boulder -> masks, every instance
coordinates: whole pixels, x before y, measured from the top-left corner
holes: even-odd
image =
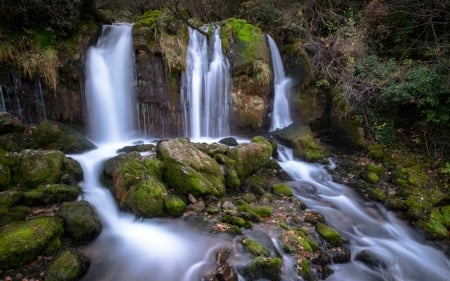
[[[0,268],[7,269],[15,267],[23,263],[29,262],[33,260],[39,255],[44,254],[47,247],[51,245],[60,244],[55,242],[63,232],[63,226],[60,218],[56,217],[42,217],[26,221],[17,222],[9,224],[0,228]]]
[[[49,267],[45,274],[45,280],[50,281],[73,281],[80,280],[82,276],[86,273],[90,265],[90,260],[79,251],[74,249],[66,249],[61,251]]]
[[[326,156],[326,151],[314,138],[310,128],[307,126],[293,124],[286,128],[272,132],[272,135],[281,142],[293,148],[294,156],[295,156],[308,161],[313,161],[321,159]]]
[[[82,189],[78,186],[61,184],[47,184],[45,185],[41,185],[36,188],[29,191],[24,192],[24,203],[28,206],[32,206],[47,205],[69,201],[74,201],[82,193]]]
[[[82,135],[69,127],[57,122],[46,120],[39,124],[34,132],[33,138],[36,148],[42,148],[52,150],[59,150],[65,153],[79,153],[87,151],[95,148],[95,145],[89,141]]]
[[[246,144],[242,144],[232,148],[230,148],[226,155],[234,161],[234,167],[240,179],[244,179],[258,170],[268,163],[272,154],[272,148],[271,144],[262,137],[254,137],[251,143]]]
[[[65,156],[61,151],[43,150],[25,150],[17,154],[19,160],[19,164],[16,171],[12,171],[14,181],[20,184],[24,188],[32,188],[37,185],[51,183],[57,183],[63,173],[63,163]]]
[[[63,219],[64,223],[64,228],[67,234],[78,243],[85,243],[91,241],[98,236],[101,232],[103,228],[99,218],[96,212],[92,206],[86,201],[77,201],[75,202],[69,202],[63,203],[57,212],[57,215]]]
[[[224,177],[218,163],[211,157],[197,148],[187,139],[178,138],[159,142],[157,146],[157,155],[164,163],[165,168],[163,173],[164,181],[168,186],[175,189],[178,193],[186,195],[190,193],[197,197],[212,195],[213,196],[223,196],[225,192]]]
[[[151,177],[148,177],[137,184],[131,187],[127,193],[125,202],[124,203],[128,208],[132,210],[134,214],[143,217],[155,217],[163,215],[165,212],[164,199],[168,193],[164,184],[158,180]]]

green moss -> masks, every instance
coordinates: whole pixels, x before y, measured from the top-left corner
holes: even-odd
[[[145,12],[134,25],[133,28],[148,27],[155,29],[157,26],[157,22],[161,15],[162,15],[162,11],[160,10],[150,10],[146,12]]]
[[[373,172],[367,172],[365,176],[364,177],[367,182],[374,184],[378,183],[380,179],[379,178],[377,174]]]
[[[300,263],[300,274],[306,281],[313,280],[313,277],[310,263],[309,262],[306,258],[303,258]]]
[[[42,217],[24,222],[12,223],[4,227],[0,228],[0,268],[5,269],[12,268],[19,265],[19,264],[28,262],[34,259],[37,255],[41,254],[54,239],[63,233],[63,227],[60,219],[55,217]]]
[[[384,170],[383,169],[382,167],[377,165],[371,164],[370,163],[367,167],[367,171],[372,172],[379,176],[380,175],[382,174]]]
[[[221,36],[222,44],[224,49],[229,49],[232,41],[232,37],[236,41],[245,46],[242,50],[241,54],[245,57],[247,63],[252,63],[258,55],[259,51],[260,52],[258,44],[264,44],[264,35],[260,28],[250,24],[245,20],[241,19],[231,18],[224,21],[225,24],[221,31]]]
[[[55,259],[48,269],[45,275],[45,280],[50,281],[75,281],[80,279],[87,271],[89,267],[90,263],[89,259],[80,252],[74,249],[66,249],[59,254]]]
[[[223,222],[240,227],[244,227],[246,223],[246,221],[242,218],[238,216],[236,216],[224,215],[222,219]]]
[[[18,169],[18,173],[14,177],[14,181],[21,183],[26,187],[30,188],[40,184],[55,183],[59,180],[63,171],[63,162],[65,155],[59,151],[50,151],[26,150],[20,153],[21,157],[20,165]]]
[[[254,256],[260,256],[269,257],[270,253],[267,249],[265,249],[263,245],[260,243],[251,239],[247,238],[246,238],[242,240],[242,243],[247,252]]]
[[[272,191],[275,195],[276,194],[284,196],[289,196],[287,197],[293,196],[293,192],[291,188],[286,184],[282,183],[277,183],[272,186]]]
[[[76,243],[83,243],[90,242],[100,234],[103,228],[100,219],[92,206],[86,201],[80,200],[82,201],[69,202],[63,203],[57,211],[57,215],[61,217],[65,224],[65,230],[69,237]]]
[[[322,223],[320,223],[316,225],[316,230],[320,235],[320,236],[332,245],[335,246],[340,246],[343,244],[343,240],[341,235],[334,229]]]
[[[370,195],[372,196],[370,197],[378,201],[384,202],[386,199],[387,198],[386,193],[383,189],[379,188],[376,188],[372,190]]]
[[[167,191],[165,185],[159,181],[153,178],[149,177],[138,184],[130,188],[126,198],[126,204],[136,215],[144,217],[155,217],[163,215],[165,211],[164,199],[167,195]]]
[[[450,206],[446,206],[441,212],[438,207],[432,210],[428,220],[425,224],[425,229],[428,235],[434,239],[449,239],[450,219]]]
[[[143,163],[144,167],[145,166],[147,173],[156,178],[162,180],[164,167],[164,163],[162,161],[155,157],[149,157],[151,158],[146,158]]]
[[[263,278],[267,280],[276,281],[281,281],[281,272],[282,262],[280,258],[270,258],[259,256],[254,259],[243,269],[243,273],[244,277],[248,280],[258,280]]]
[[[48,205],[56,203],[60,203],[68,201],[72,201],[76,199],[82,192],[81,188],[78,186],[67,185],[61,184],[50,184],[46,185],[42,185],[35,189],[28,191],[24,193],[24,201],[26,205],[31,206],[44,205]]]
[[[370,156],[374,159],[383,159],[384,155],[384,147],[381,145],[376,144],[374,145],[368,145],[368,151]]]
[[[271,208],[267,206],[256,206],[253,211],[260,217],[265,218],[270,217],[272,214],[272,208]]]
[[[186,205],[184,201],[179,197],[175,195],[169,195],[164,198],[164,205],[169,215],[177,217],[182,215],[186,207]]]

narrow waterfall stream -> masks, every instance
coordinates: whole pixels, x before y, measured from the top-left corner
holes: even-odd
[[[83,154],[70,156],[80,162],[84,172],[84,180],[81,184],[84,191],[83,199],[88,200],[97,210],[104,226],[102,234],[92,243],[82,249],[91,258],[91,266],[83,281],[111,281],[134,280],[169,281],[199,281],[215,263],[214,253],[220,249],[235,247],[230,237],[210,234],[204,223],[180,219],[162,219],[138,220],[132,215],[120,212],[109,190],[102,186],[99,179],[102,163],[117,154],[117,150],[136,141],[133,137],[133,112],[128,105],[133,104],[133,69],[131,47],[131,25],[114,25],[105,27],[97,45],[89,50],[87,68],[87,95],[90,137],[99,148]],[[333,266],[335,273],[326,280],[352,281],[411,280],[449,281],[450,263],[443,253],[428,245],[425,240],[378,204],[363,201],[348,188],[333,182],[323,167],[293,160],[290,150],[281,148],[280,165],[291,175],[296,196],[307,204],[309,208],[317,210],[323,214],[329,224],[338,230],[349,241],[352,254],[352,262]],[[293,268],[295,263],[291,257],[283,255],[284,267],[282,281],[302,281]],[[357,259],[359,253],[368,253],[376,257],[380,265],[369,267]],[[189,98],[190,111],[202,112],[201,105],[204,97],[200,94]],[[190,86],[198,90],[207,85],[201,76],[191,76]],[[190,126],[195,128],[194,133],[202,137],[201,116]],[[200,64],[191,69],[205,75],[206,64]],[[218,99],[210,102],[211,111],[217,112],[216,105],[224,101]],[[284,102],[275,106],[278,111],[285,112]],[[198,48],[207,43],[198,38]],[[228,82],[221,81],[218,85],[226,86]],[[279,244],[276,238],[272,238],[275,246]],[[244,279],[239,275],[239,281],[254,281]],[[196,52],[191,59],[198,60]],[[216,122],[210,126],[220,126]],[[219,56],[218,61],[224,60]]]
[[[189,42],[187,51],[187,55],[185,79],[182,95],[184,99],[185,108],[186,130],[186,135],[193,138],[208,137],[219,137],[228,136],[230,132],[229,127],[229,109],[230,83],[230,69],[228,60],[223,56],[220,35],[220,27],[214,26],[211,41],[212,49],[209,48],[207,38],[197,30],[189,28]],[[209,58],[211,53],[211,61]]]
[[[270,131],[275,131],[275,130],[284,128],[288,126],[293,123],[290,115],[289,102],[289,97],[292,85],[292,80],[286,77],[280,53],[276,44],[274,40],[267,34],[267,40],[270,48],[271,54],[274,77],[274,101],[272,115],[272,122],[271,126]]]

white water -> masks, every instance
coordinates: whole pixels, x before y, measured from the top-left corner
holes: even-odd
[[[98,41],[96,46],[89,49],[87,55],[87,62],[86,97],[88,121],[90,129],[89,135],[94,141],[101,142],[112,142],[126,139],[133,130],[134,87],[134,69],[131,34],[132,25],[126,24],[110,25],[103,26],[102,34]]]
[[[288,126],[293,123],[290,112],[289,100],[290,92],[292,89],[292,80],[286,77],[281,57],[277,46],[274,40],[267,34],[267,38],[271,53],[272,62],[274,77],[274,100],[272,116],[272,122],[271,126],[270,131],[275,131],[275,130],[284,128]]]
[[[210,235],[207,229],[202,229],[200,224],[179,220],[137,220],[134,216],[120,212],[110,192],[99,181],[101,166],[104,161],[117,155],[117,150],[127,145],[132,145],[133,139],[129,138],[132,131],[132,111],[127,108],[131,93],[129,89],[133,82],[128,74],[133,72],[133,67],[130,63],[131,41],[129,25],[116,25],[105,27],[97,45],[89,51],[87,68],[88,80],[89,131],[98,148],[85,154],[71,156],[81,164],[84,174],[84,181],[80,184],[84,190],[83,199],[87,200],[95,207],[104,227],[102,234],[83,250],[91,259],[91,267],[83,281],[112,281],[135,280],[170,281],[197,281],[215,263],[214,250],[229,247],[231,242],[223,237]]]
[[[450,262],[444,254],[429,244],[412,229],[396,218],[381,205],[373,202],[366,202],[346,186],[333,182],[330,176],[322,166],[293,160],[292,150],[279,146],[282,150],[280,165],[296,182],[292,184],[296,198],[300,199],[311,209],[315,210],[324,215],[327,223],[339,231],[349,242],[352,255],[352,262],[345,264],[337,264],[332,267],[335,273],[326,280],[366,281],[376,280],[403,281],[421,281],[425,280],[442,281],[450,281]],[[355,259],[359,253],[369,253],[381,262],[378,266],[370,267]]]
[[[220,28],[213,26],[214,30],[212,36],[212,49],[209,51],[207,38],[197,30],[189,28],[189,42],[187,51],[187,55],[185,79],[185,85],[182,95],[185,99],[185,117],[187,120],[186,135],[193,138],[208,137],[221,137],[229,135],[229,102],[230,88],[229,61],[223,56],[220,35]],[[209,63],[209,58],[210,52],[212,57]]]
[[[133,140],[128,138],[133,130],[130,124],[132,110],[121,110],[129,105],[125,102],[119,103],[119,108],[112,99],[124,100],[121,95],[129,96],[127,91],[115,91],[113,96],[104,96],[105,89],[112,92],[114,83],[119,82],[111,79],[110,71],[105,54],[115,52],[116,44],[127,46],[114,55],[120,60],[122,56],[128,57],[131,45],[121,40],[128,37],[129,28],[121,26],[111,26],[109,31],[103,33],[98,45],[90,51],[87,73],[94,76],[88,77],[91,84],[88,90],[92,96],[88,101],[96,105],[91,105],[89,122],[91,137],[100,148],[81,155],[72,155],[82,166],[84,173],[84,180],[81,184],[84,191],[83,199],[88,200],[96,209],[100,216],[104,226],[102,234],[91,244],[82,249],[91,259],[91,267],[83,281],[104,281],[140,280],[163,281],[198,281],[214,264],[214,253],[220,248],[233,248],[233,242],[224,237],[210,235],[204,224],[178,219],[169,219],[137,220],[132,216],[119,211],[111,194],[98,180],[102,163],[116,154],[117,149],[132,144]],[[348,188],[332,181],[330,176],[323,167],[292,160],[292,152],[285,150],[280,165],[296,180],[293,184],[296,196],[306,203],[309,207],[323,213],[328,223],[340,231],[350,243],[353,259],[351,263],[333,266],[335,272],[328,280],[370,281],[375,280],[417,280],[448,281],[450,264],[448,260],[442,253],[430,246],[410,229],[379,205],[363,201]],[[385,264],[383,268],[371,268],[355,260],[355,256],[362,251],[369,251]],[[285,263],[283,280],[301,280],[292,269],[294,260],[287,256],[282,256]],[[130,120],[112,129],[114,121]],[[272,238],[273,243],[277,249],[277,240]],[[106,42],[111,42],[107,46],[100,48]],[[132,67],[125,63],[130,67],[127,71],[132,72]],[[103,120],[104,124],[96,121]]]

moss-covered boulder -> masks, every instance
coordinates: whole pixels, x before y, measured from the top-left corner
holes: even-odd
[[[133,186],[137,184],[149,176],[159,180],[162,179],[163,163],[153,155],[147,157],[143,157],[137,152],[128,152],[130,153],[121,154],[105,162],[103,169],[103,182],[109,187],[110,187],[116,199],[122,204],[126,198],[128,190]]]
[[[79,133],[72,129],[62,124],[52,121],[46,120],[39,124],[34,132],[33,138],[36,148],[42,148],[50,150],[58,150],[62,151],[66,153],[80,153],[95,148],[95,145]]]
[[[275,194],[283,196],[293,196],[293,192],[291,188],[291,187],[284,183],[277,183],[272,186],[272,192]]]
[[[6,153],[0,151],[0,190],[2,190],[6,189],[10,186],[12,179],[11,170],[9,166],[9,164],[6,157]]]
[[[24,202],[27,206],[31,206],[48,205],[56,203],[60,203],[68,201],[72,201],[76,199],[82,193],[82,189],[78,186],[61,184],[47,184],[45,185],[41,185],[34,189],[24,192]]]
[[[277,257],[270,258],[270,257],[257,256],[259,257],[254,258],[250,263],[240,270],[242,274],[247,280],[257,280],[261,279],[275,281],[281,281],[281,276],[282,260]]]
[[[337,247],[342,246],[343,242],[343,239],[341,235],[334,229],[322,223],[320,223],[316,225],[316,230],[324,240],[325,240],[333,246]]]
[[[272,146],[268,141],[261,137],[254,137],[251,143],[246,144],[242,144],[232,148],[230,148],[226,155],[234,161],[234,167],[240,179],[244,179],[258,170],[268,163],[272,154]]]
[[[148,177],[137,184],[131,187],[127,193],[125,203],[126,207],[132,210],[134,214],[143,217],[155,217],[163,215],[165,212],[164,198],[166,197],[168,193],[164,184],[158,180],[152,177]]]
[[[63,162],[66,156],[61,151],[43,150],[25,150],[17,154],[17,156],[20,160],[16,171],[12,171],[14,182],[19,183],[24,188],[32,188],[40,184],[57,183],[60,179],[63,173]]]
[[[274,132],[271,134],[281,142],[293,148],[294,156],[295,156],[308,161],[313,161],[318,160],[326,156],[326,151],[314,138],[310,128],[307,126],[293,124],[285,128]]]
[[[223,167],[223,171],[225,183],[226,188],[230,190],[237,190],[241,183],[239,176],[237,172],[234,168],[236,164],[235,160],[232,159],[224,154],[220,153],[218,153],[214,155],[214,159]]]
[[[90,260],[79,251],[74,249],[65,249],[59,253],[55,259],[49,267],[45,274],[45,280],[50,281],[73,281],[80,280],[87,271],[90,265]]]
[[[30,262],[38,256],[44,254],[49,245],[55,244],[55,242],[63,232],[63,227],[60,218],[56,217],[42,217],[27,221],[12,223],[0,228],[0,268],[5,269],[13,268],[23,263]]]
[[[77,243],[85,243],[90,241],[97,237],[101,232],[103,228],[99,218],[96,212],[92,206],[86,201],[77,201],[73,202],[69,202],[63,203],[57,211],[57,215],[63,219],[64,223],[64,228],[69,237],[70,237]]]
[[[164,180],[167,185],[181,194],[192,194],[197,197],[201,197],[209,195],[218,196],[223,196],[225,192],[224,177],[218,163],[211,157],[197,148],[187,139],[178,138],[159,142],[157,146],[157,155],[164,163]]]
[[[175,195],[169,195],[164,198],[164,205],[168,214],[172,216],[178,217],[178,216],[182,215],[186,207],[186,203],[179,197]]]

